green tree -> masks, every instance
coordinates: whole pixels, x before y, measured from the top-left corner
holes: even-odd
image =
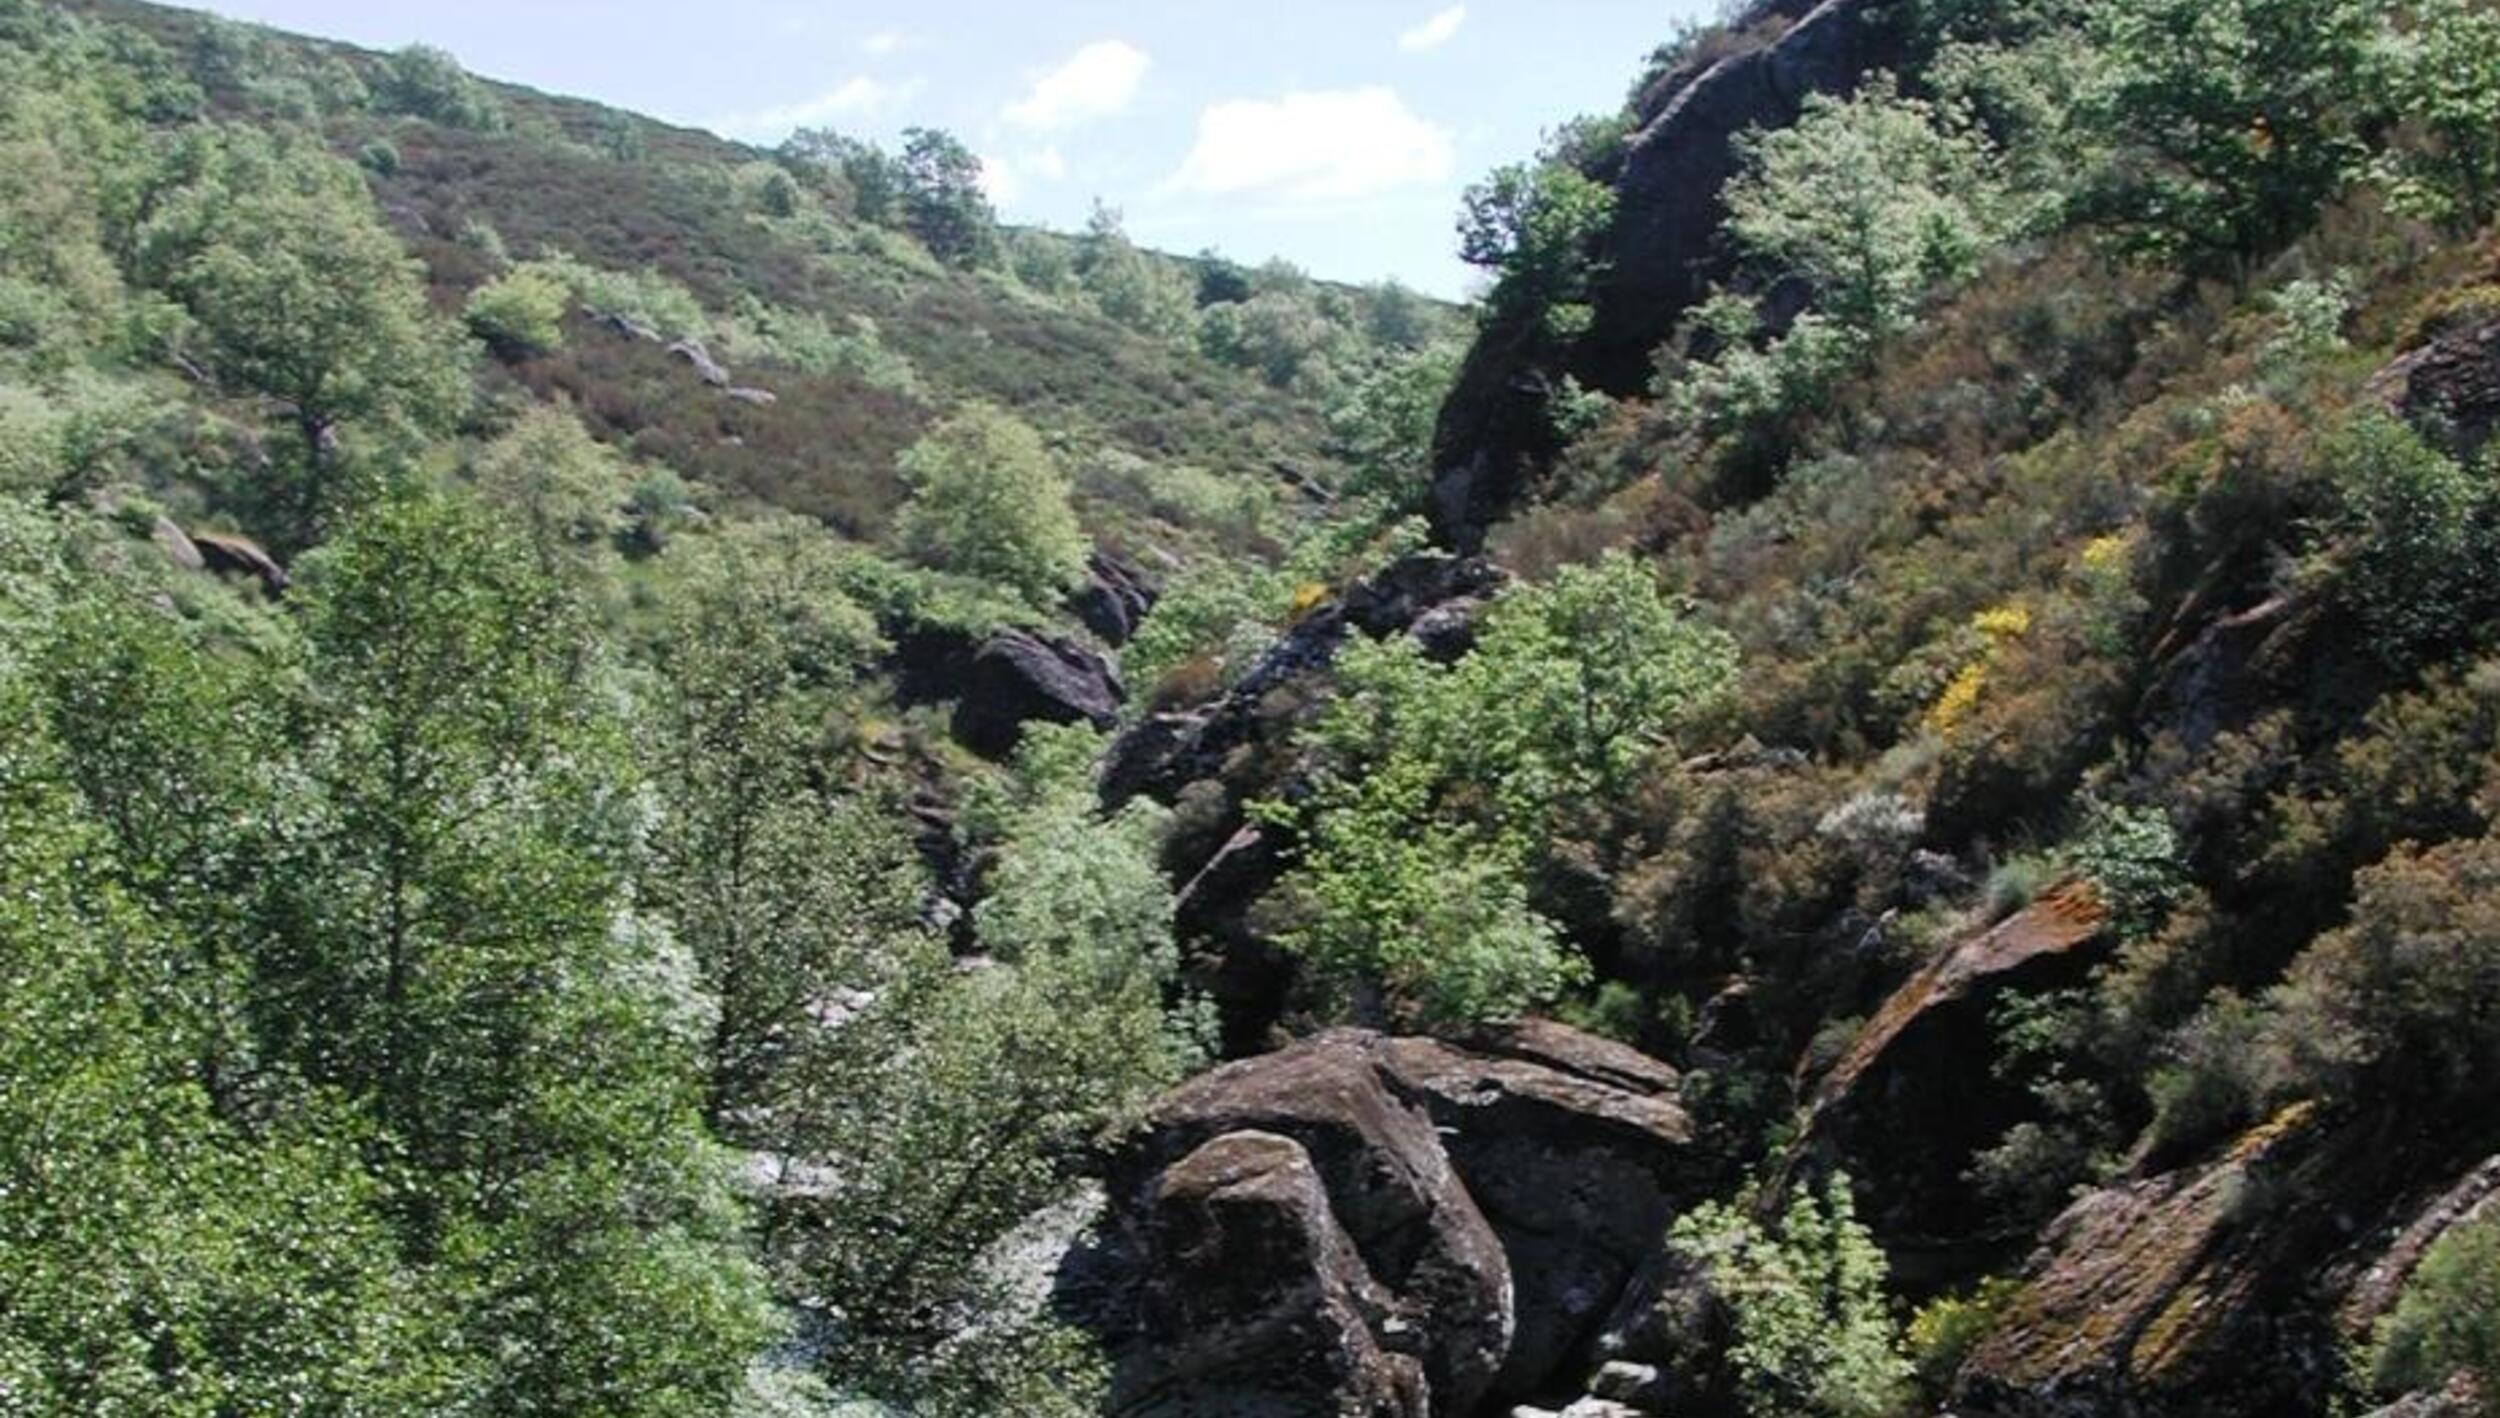
[[[1340,695],[1314,731],[1326,765],[1305,804],[1281,815],[1302,828],[1298,861],[1285,880],[1286,940],[1366,1014],[1409,1014],[1436,1027],[1519,1011],[1547,999],[1585,971],[1528,899],[1526,880],[1580,804],[1620,796],[1637,765],[1660,749],[1664,737],[1720,695],[1735,671],[1735,644],[1721,632],[1694,624],[1636,560],[1617,552],[1592,565],[1568,567],[1546,585],[1512,591],[1486,613],[1475,649],[1452,666],[1432,663],[1411,638],[1351,644],[1339,656]]]
[[[2385,67],[2389,104],[2399,117],[2419,130],[2408,139],[2400,138],[2381,159],[2380,168],[2401,207],[2467,229],[2481,226],[2500,211],[2500,14],[2476,0],[2418,0],[2410,6],[2409,24],[2391,44],[2395,58]]]
[[[426,491],[396,490],[373,504],[305,566],[309,767],[325,798],[286,871],[291,928],[261,962],[261,1031],[302,1074],[368,1110],[400,1250],[451,1303],[487,1410],[688,1414],[715,1412],[767,1331],[758,1274],[742,1256],[742,1219],[727,1190],[727,1167],[695,1123],[705,999],[684,986],[681,949],[622,913],[632,816],[621,793],[632,777],[585,678],[576,617],[531,560],[473,510]]]
[[[1591,315],[1587,304],[1597,267],[1594,249],[1612,222],[1615,200],[1613,192],[1567,163],[1545,159],[1534,163],[1505,165],[1465,191],[1459,227],[1460,255],[1465,262],[1495,272],[1498,279],[1488,301],[1497,309],[1532,316],[1552,335],[1569,337],[1584,329]]]
[[[401,48],[386,59],[375,95],[386,109],[458,128],[490,131],[505,127],[507,119],[500,104],[448,52],[420,44]]]
[[[619,531],[634,472],[621,454],[592,438],[573,414],[561,407],[533,406],[476,453],[470,470],[479,496],[488,506],[515,516],[541,571],[552,576],[570,571],[581,550]]]
[[[563,340],[562,320],[571,308],[571,289],[541,269],[524,265],[508,272],[475,289],[464,306],[464,316],[471,330],[502,358],[517,360],[543,355],[561,347]]]
[[[316,540],[338,498],[338,434],[350,424],[441,426],[460,409],[467,391],[455,343],[428,309],[418,268],[379,221],[357,170],[311,146],[277,141],[247,130],[208,128],[188,135],[178,143],[139,239],[139,269],[187,310],[198,344],[191,352],[215,378],[273,401],[302,439],[292,494],[281,499],[290,545]]]
[[[783,163],[818,173],[821,178],[838,178],[847,192],[849,210],[862,221],[891,226],[901,220],[907,179],[901,164],[873,143],[841,134],[831,129],[801,129],[794,132],[777,152]]]
[[[1179,1077],[1191,1054],[1163,1006],[1172,981],[1168,887],[1153,868],[1154,816],[1131,813],[1105,828],[1095,820],[1091,764],[1100,742],[1082,729],[1029,732],[1018,754],[1018,785],[980,804],[975,817],[1000,839],[1002,884],[978,921],[996,959],[962,969],[922,935],[894,939],[858,1008],[834,1028],[793,1116],[803,1120],[789,1144],[805,1185],[788,1190],[773,1215],[773,1250],[799,1292],[820,1298],[830,1337],[826,1361],[837,1385],[926,1412],[1082,1414],[1095,1411],[1099,1361],[999,1266],[997,1248],[1015,1230],[1073,1193],[1072,1156],[1131,1122],[1147,1100]]]
[[[1069,482],[1036,432],[1010,413],[988,404],[973,404],[940,421],[898,459],[898,469],[912,492],[896,528],[902,545],[925,565],[990,580],[1046,607],[1082,576],[1087,545],[1071,504]]]
[[[1188,333],[1196,315],[1189,282],[1180,267],[1144,253],[1130,242],[1121,226],[1120,212],[1097,202],[1089,217],[1086,234],[1080,239],[1076,261],[1077,277],[1105,316],[1137,332],[1161,338],[1178,338]]]
[[[1901,97],[1888,79],[1871,83],[1851,97],[1810,96],[1796,124],[1754,132],[1740,142],[1744,169],[1725,192],[1728,232],[1745,255],[1773,279],[1796,275],[1813,284],[1818,307],[1866,340],[1879,339],[1907,327],[1920,297],[1937,283],[1966,277],[2001,232],[2001,198],[1983,141],[1953,124],[1922,100]]]
[[[1833,1176],[1820,1197],[1802,1188],[1790,1199],[1775,1228],[1764,1226],[1746,1197],[1731,1205],[1708,1202],[1676,1220],[1668,1244],[1699,1262],[1732,1317],[1734,1342],[1728,1354],[1746,1413],[1758,1418],[1882,1418],[1897,1411],[1912,1369],[1899,1347],[1884,1291],[1886,1267],[1882,1252],[1856,1218],[1846,1176]]]
[[[237,1050],[205,972],[229,984],[235,973],[217,958],[237,933],[197,941],[185,930],[217,915],[204,898],[245,883],[250,867],[219,856],[242,836],[229,804],[231,784],[268,768],[251,755],[263,742],[220,694],[189,694],[181,672],[205,669],[157,614],[123,605],[124,586],[68,575],[41,524],[8,508],[0,516],[0,858],[0,974],[11,1003],[0,1023],[0,1406],[27,1413],[341,1411],[433,1408],[449,1397],[440,1325],[398,1268],[356,1145],[362,1130],[344,1109],[264,1089],[248,1129],[232,1126]],[[107,728],[86,716],[134,709],[142,714]],[[204,770],[199,784],[149,775]],[[177,822],[175,813],[205,808],[206,822]]]
[[[714,1006],[706,1044],[705,1114],[718,1132],[752,1142],[769,1143],[822,1035],[817,1013],[827,1002],[874,982],[877,953],[916,933],[925,885],[907,839],[882,804],[865,797],[828,794],[814,780],[826,718],[877,640],[872,622],[829,583],[831,570],[798,548],[822,543],[752,538],[715,546],[681,589],[659,657],[660,684],[651,718],[656,778],[669,810],[655,832],[646,903],[674,922]]]
[[[2154,251],[2205,263],[2268,252],[2313,221],[2319,205],[2343,183],[2358,158],[2359,105],[2374,68],[2369,61],[2380,9],[2366,0],[2117,0],[2091,8],[2087,28],[2108,62],[2107,83],[2083,95],[2088,121],[2115,148],[2115,161],[2101,189],[2086,196],[2085,214],[2115,226]]]
[[[986,263],[995,252],[996,220],[980,183],[980,160],[954,136],[940,129],[907,128],[898,165],[900,208],[904,223],[940,261],[963,268]]]

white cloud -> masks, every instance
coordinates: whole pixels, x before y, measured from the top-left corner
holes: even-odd
[[[915,78],[888,83],[865,76],[854,76],[826,93],[798,103],[714,118],[705,125],[725,137],[759,143],[778,141],[797,128],[876,118],[900,108],[919,92],[925,81]]]
[[[1022,191],[1022,183],[1011,161],[1001,155],[980,155],[978,181],[985,195],[994,207],[1004,208],[1015,201]]]
[[[979,155],[981,186],[993,205],[1003,207],[1023,196],[1032,185],[1056,183],[1065,180],[1068,170],[1067,160],[1055,145],[1013,154],[994,152]]]
[[[1434,14],[1424,21],[1402,32],[1397,41],[1399,49],[1409,52],[1420,52],[1436,48],[1453,38],[1465,20],[1466,10],[1464,4],[1451,6]]]
[[[1276,100],[1234,100],[1210,105],[1201,112],[1194,146],[1168,185],[1177,189],[1213,194],[1263,192],[1302,202],[1352,197],[1445,179],[1453,164],[1453,135],[1413,114],[1391,88],[1367,87],[1362,89],[1289,93]]]
[[[920,46],[920,37],[897,30],[884,30],[870,34],[861,40],[860,49],[871,56],[885,56]]]
[[[1151,62],[1146,52],[1121,40],[1104,40],[1085,45],[1057,67],[1039,76],[1026,96],[1006,109],[1003,117],[1016,126],[1042,130],[1062,128],[1087,119],[1107,116],[1123,110],[1133,99]]]

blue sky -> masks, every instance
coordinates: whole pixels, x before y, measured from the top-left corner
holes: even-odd
[[[1579,113],[1614,109],[1647,51],[1715,0],[1228,0],[1220,4],[1090,0],[867,0],[838,4],[774,0],[397,0],[213,0],[209,7],[232,16],[388,49],[418,39],[450,50],[474,71],[771,144],[798,122],[887,139],[914,123],[951,129],[985,157],[994,199],[1007,220],[1076,228],[1097,196],[1122,210],[1137,241],[1185,253],[1210,246],[1250,262],[1278,254],[1322,276],[1352,281],[1394,277],[1438,295],[1462,295],[1471,276],[1451,255],[1459,191],[1493,165],[1531,152],[1543,130]]]

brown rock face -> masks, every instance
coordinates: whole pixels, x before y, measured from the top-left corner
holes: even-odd
[[[2321,1412],[2335,1380],[2338,1342],[2366,1329],[2437,1234],[2487,1205],[2500,1185],[2500,1164],[2467,1169],[2450,1159],[2468,1126],[2435,1137],[2390,1111],[2327,1113],[2306,1102],[2285,1110],[2203,1163],[2105,1188],[2076,1202],[2049,1229],[2001,1323],[1967,1360],[1955,1383],[1957,1410],[2011,1418]],[[2400,1217],[2393,1232],[2360,1229],[2367,1218]]]
[[[1169,1094],[1112,1168],[1113,1347],[1120,1357],[1114,1408],[1137,1414],[1356,1413],[1462,1415],[1528,1392],[1586,1357],[1597,1328],[1670,1220],[1689,1133],[1671,1070],[1634,1052],[1553,1024],[1507,1029],[1469,1047],[1344,1029],[1208,1073]]]
[[[2068,882],[1997,925],[1948,947],[1889,997],[1813,1090],[1806,1144],[1838,1155],[1871,1200],[1865,1219],[1893,1253],[1896,1269],[1913,1281],[1948,1277],[1964,1267],[1955,1246],[1980,1232],[1981,1203],[1964,1177],[1974,1152],[1993,1144],[2032,1107],[2028,1095],[1996,1078],[1985,1062],[1995,1053],[1989,1011],[2007,991],[2039,992],[2076,982],[2105,955],[2104,912],[2088,887]],[[1940,1269],[1939,1278],[1919,1274],[1922,1262]]]

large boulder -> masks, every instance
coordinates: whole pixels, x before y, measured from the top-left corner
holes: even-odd
[[[1196,1418],[1285,1418],[1303,1414],[1344,1413],[1376,1418],[1422,1418],[1430,1412],[1428,1380],[1418,1356],[1384,1348],[1369,1317],[1396,1312],[1400,1302],[1377,1283],[1333,1211],[1325,1182],[1304,1145],[1284,1135],[1245,1129],[1219,1135],[1162,1170],[1142,1201],[1144,1233],[1177,1264],[1141,1276],[1133,1360],[1122,1370],[1119,1412],[1141,1415],[1186,1414]]]
[[[1658,1242],[1688,1186],[1689,1133],[1672,1070],[1631,1050],[1553,1024],[1528,1024],[1487,1034],[1465,1045],[1342,1029],[1201,1075],[1164,1098],[1109,1168],[1109,1268],[1118,1278],[1104,1324],[1119,1360],[1114,1406],[1125,1413],[1469,1413],[1579,1375],[1633,1271]],[[1282,1375],[1317,1376],[1298,1408],[1275,1396]]]
[[[1141,568],[1124,559],[1098,549],[1089,555],[1086,581],[1069,597],[1069,608],[1087,628],[1112,647],[1122,646],[1132,637],[1158,597],[1159,590]]]
[[[966,746],[986,756],[1003,757],[1014,749],[1027,722],[1086,723],[1103,730],[1115,725],[1125,692],[1116,669],[1105,656],[1073,638],[1022,629],[1006,629],[991,637],[972,658],[966,670],[953,719],[953,734]]]

